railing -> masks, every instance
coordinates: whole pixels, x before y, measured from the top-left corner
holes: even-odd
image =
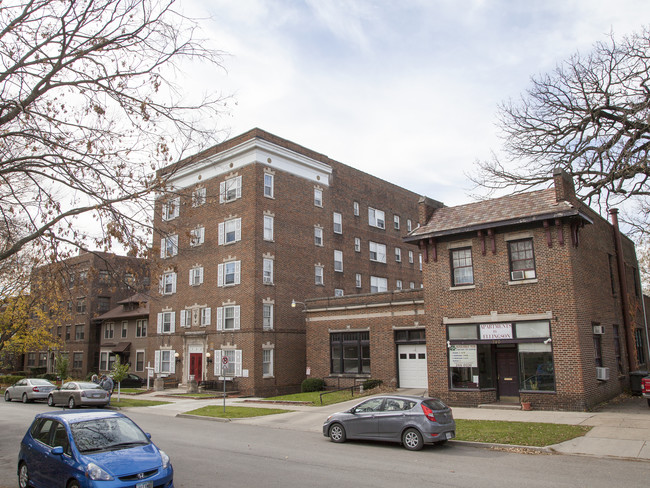
[[[320,404],[323,405],[323,395],[324,395],[337,392],[342,391],[350,390],[352,396],[354,396],[354,390],[356,389],[361,390],[361,385],[353,385],[353,386],[331,390],[325,391],[321,393],[320,394]]]

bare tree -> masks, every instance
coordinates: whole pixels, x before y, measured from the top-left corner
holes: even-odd
[[[470,177],[478,185],[492,190],[511,188],[522,191],[552,180],[553,168],[561,167],[573,176],[579,195],[585,200],[605,208],[633,198],[641,208],[636,223],[639,229],[647,229],[650,194],[648,156],[650,148],[650,30],[645,27],[640,34],[634,34],[619,41],[611,33],[606,41],[595,44],[592,51],[585,55],[577,53],[561,64],[551,73],[532,79],[532,87],[516,101],[510,101],[501,105],[499,122],[504,142],[504,157],[479,163],[479,174]]]
[[[166,190],[156,170],[180,158],[184,151],[215,140],[215,127],[227,101],[218,92],[197,97],[186,88],[189,77],[178,78],[183,63],[196,61],[219,68],[223,54],[207,47],[205,40],[197,38],[197,23],[174,10],[174,0],[12,0],[0,3],[0,206],[0,264],[28,247],[55,260],[63,255],[60,249],[81,248],[108,250],[117,242],[134,255],[140,255],[150,237],[138,230],[151,216],[152,193]],[[77,219],[81,217],[93,224],[84,231]]]

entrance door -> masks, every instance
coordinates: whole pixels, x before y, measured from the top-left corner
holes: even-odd
[[[190,353],[190,367],[189,374],[194,376],[194,378],[197,382],[202,380],[202,353]]]
[[[518,370],[517,351],[514,347],[513,349],[497,349],[496,357],[498,380],[498,391],[500,400],[519,402],[519,389]]]

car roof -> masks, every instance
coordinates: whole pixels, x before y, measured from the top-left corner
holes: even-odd
[[[105,419],[110,418],[127,417],[119,412],[103,410],[94,410],[85,410],[81,411],[75,410],[64,410],[53,412],[46,412],[36,415],[35,419],[42,418],[52,419],[60,421],[60,422],[70,424],[84,421]]]

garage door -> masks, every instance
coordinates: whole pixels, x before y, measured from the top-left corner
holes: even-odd
[[[400,388],[428,388],[427,374],[426,345],[423,344],[419,345],[398,345],[398,361],[400,384]]]

